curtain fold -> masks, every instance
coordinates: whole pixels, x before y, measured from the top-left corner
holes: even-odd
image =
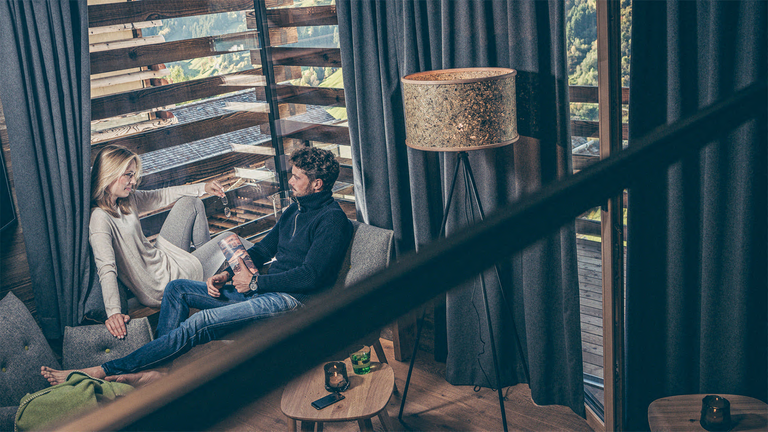
[[[749,122],[732,131],[722,131],[700,152],[677,163],[661,173],[650,173],[643,185],[629,190],[625,395],[626,430],[647,430],[647,406],[655,399],[666,396],[699,393],[742,394],[766,401],[768,376],[767,334],[768,312],[766,209],[768,190],[766,117]],[[696,1],[633,2],[632,48],[630,94],[630,142],[658,126],[675,122],[748,85],[768,79],[767,31],[767,2]]]
[[[38,316],[45,335],[50,338],[60,338],[64,327],[78,324],[83,314],[85,295],[92,282],[88,244],[88,220],[90,181],[90,99],[87,4],[85,0],[0,0],[0,55],[4,60],[4,76],[0,83],[0,98],[3,104],[9,138],[15,185]]]
[[[369,224],[394,229],[398,256],[436,240],[457,157],[453,154],[414,150],[406,147],[400,77],[420,71],[464,67],[509,67],[517,70],[518,129],[522,139],[515,144],[496,149],[468,152],[486,215],[512,203],[519,197],[571,173],[565,44],[565,5],[559,1],[477,1],[465,0],[359,1],[343,0],[337,4],[344,82],[351,138],[358,217]],[[584,416],[579,302],[574,224],[570,224],[500,265],[500,275],[530,369],[532,395],[537,404],[563,404]],[[496,387],[479,278],[447,294],[447,378],[450,383]],[[514,342],[511,317],[492,270],[485,275],[504,387],[527,381]],[[471,206],[460,177],[447,223],[447,236],[460,230],[472,220]]]

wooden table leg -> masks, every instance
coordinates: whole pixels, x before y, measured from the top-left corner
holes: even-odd
[[[370,418],[362,420],[358,420],[359,427],[361,432],[373,432],[373,428],[372,423]]]
[[[297,421],[294,419],[293,418],[289,418],[289,430],[292,432],[297,432]]]
[[[378,415],[378,417],[382,424],[385,431],[393,431],[394,429],[387,411],[386,408],[385,409],[381,411]]]

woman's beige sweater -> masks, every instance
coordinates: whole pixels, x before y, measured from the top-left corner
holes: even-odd
[[[177,279],[202,280],[203,274],[202,266],[198,259],[158,235],[154,246],[147,240],[142,231],[138,214],[167,206],[173,203],[183,196],[202,196],[205,192],[205,184],[195,184],[150,191],[135,190],[129,197],[133,211],[127,215],[121,214],[117,218],[110,215],[101,208],[92,209],[89,227],[89,239],[93,252],[101,286],[107,317],[122,311],[117,281],[118,277],[133,293],[141,304],[152,307],[160,307],[164,289],[168,282]]]

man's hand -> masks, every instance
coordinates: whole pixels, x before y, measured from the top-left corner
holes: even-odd
[[[207,279],[206,283],[207,287],[208,293],[211,297],[217,298],[221,296],[220,290],[229,279],[229,273],[225,271],[217,274]]]
[[[224,191],[222,187],[218,182],[214,180],[205,184],[205,192],[220,197],[224,197]]]
[[[115,313],[108,318],[105,322],[105,324],[109,332],[115,337],[120,339],[124,339],[127,333],[126,323],[130,321],[130,316],[119,313]]]
[[[253,275],[243,261],[242,258],[238,257],[238,263],[235,268],[235,274],[232,279],[233,284],[235,288],[239,293],[244,294],[250,292],[250,283],[253,277]]]

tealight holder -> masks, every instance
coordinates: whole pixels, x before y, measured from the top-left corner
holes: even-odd
[[[324,370],[325,388],[330,392],[344,392],[349,386],[349,380],[347,374],[345,362],[331,362],[324,365]]]
[[[731,425],[730,404],[728,400],[718,395],[708,395],[702,399],[702,406],[700,423],[703,428],[709,431],[724,431],[729,430]]]

